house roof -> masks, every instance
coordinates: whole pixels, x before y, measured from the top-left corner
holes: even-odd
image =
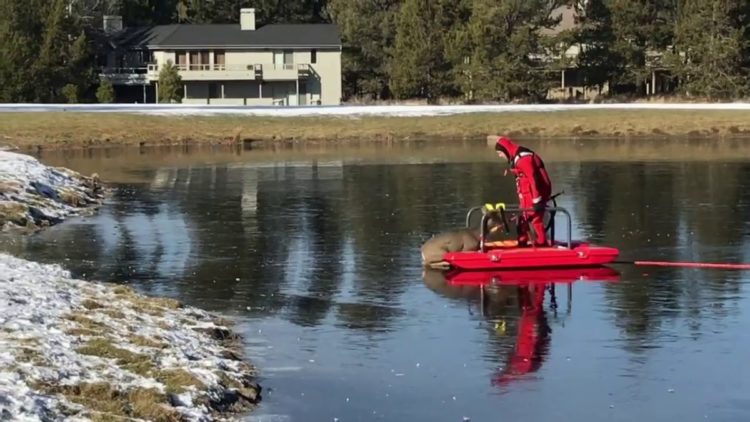
[[[162,39],[172,33],[175,25],[163,25],[161,26],[135,27],[126,28],[109,36],[109,41],[114,48],[145,48],[149,45]]]
[[[337,25],[330,24],[278,24],[266,25],[253,30],[241,30],[240,24],[177,24],[138,28],[129,28],[119,32],[112,37],[112,42],[117,46],[129,48],[142,48],[146,47],[151,49],[205,47],[235,48],[300,47],[341,47],[341,40]]]
[[[241,30],[240,24],[175,24],[146,27],[137,27],[127,28],[112,35],[109,40],[115,48],[148,48],[152,49],[169,48],[212,47],[230,48],[305,47],[341,47],[341,40],[337,25],[331,24],[278,24],[266,25],[254,30]]]

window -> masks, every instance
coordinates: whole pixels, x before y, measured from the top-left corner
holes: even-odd
[[[215,51],[214,56],[214,66],[215,70],[225,70],[225,52],[223,51]]]
[[[314,64],[317,62],[317,50],[313,49],[311,52],[311,63]]]
[[[190,55],[190,70],[199,70],[200,68],[200,53],[198,52],[191,52]]]
[[[200,70],[208,70],[209,64],[210,64],[209,51],[201,51],[200,54]]]
[[[187,70],[187,52],[182,51],[184,52],[178,52],[177,55],[177,64],[181,71],[182,70]]]

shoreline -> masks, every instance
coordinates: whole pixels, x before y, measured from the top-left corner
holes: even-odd
[[[89,418],[94,420],[137,419],[172,421],[195,421],[239,417],[252,411],[261,400],[261,388],[256,381],[256,369],[244,355],[242,336],[232,331],[232,321],[172,299],[140,294],[125,284],[75,279],[60,264],[40,264],[0,252],[0,395],[3,399],[1,416],[25,419]],[[74,217],[96,212],[109,192],[96,175],[88,177],[64,167],[48,167],[31,156],[0,150],[0,227],[14,236],[25,236]]]
[[[649,139],[660,140],[725,140],[750,139],[750,109],[734,110],[642,110],[608,109],[547,111],[484,112],[420,116],[336,115],[263,116],[182,114],[160,115],[120,112],[0,112],[0,146],[25,151],[64,149],[86,149],[123,146],[149,147],[153,146],[234,145],[260,149],[297,146],[386,145],[414,142],[482,142],[490,134],[504,134],[519,140],[570,139],[582,141],[600,139],[635,140]]]

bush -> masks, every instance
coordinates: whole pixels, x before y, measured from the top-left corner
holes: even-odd
[[[111,82],[107,80],[101,81],[101,83],[98,89],[97,88],[96,96],[99,103],[113,103],[115,98],[114,88]]]
[[[62,94],[66,99],[67,103],[74,104],[79,102],[79,89],[77,85],[71,84],[66,84],[62,89]]]

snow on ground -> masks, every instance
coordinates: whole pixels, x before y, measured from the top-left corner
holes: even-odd
[[[103,190],[96,177],[86,177],[68,169],[48,167],[31,156],[7,151],[0,151],[0,228],[19,227],[31,228],[59,223],[70,216],[79,214],[85,210],[93,209],[103,201]]]
[[[100,420],[123,420],[116,417],[152,420],[212,420],[219,410],[243,411],[252,407],[260,389],[252,382],[253,368],[236,355],[227,341],[218,339],[231,333],[210,315],[198,309],[181,307],[176,301],[145,298],[126,287],[102,284],[73,279],[68,272],[56,265],[43,265],[0,254],[0,420],[84,420],[94,417]]]
[[[332,106],[241,106],[174,104],[0,104],[0,112],[104,112],[183,116],[188,115],[238,115],[283,117],[318,116],[431,116],[473,113],[532,112],[546,112],[580,110],[692,110],[696,111],[709,110],[750,110],[750,103],[737,102],[735,103],[623,103],[601,104],[531,104],[475,105],[422,105]]]

